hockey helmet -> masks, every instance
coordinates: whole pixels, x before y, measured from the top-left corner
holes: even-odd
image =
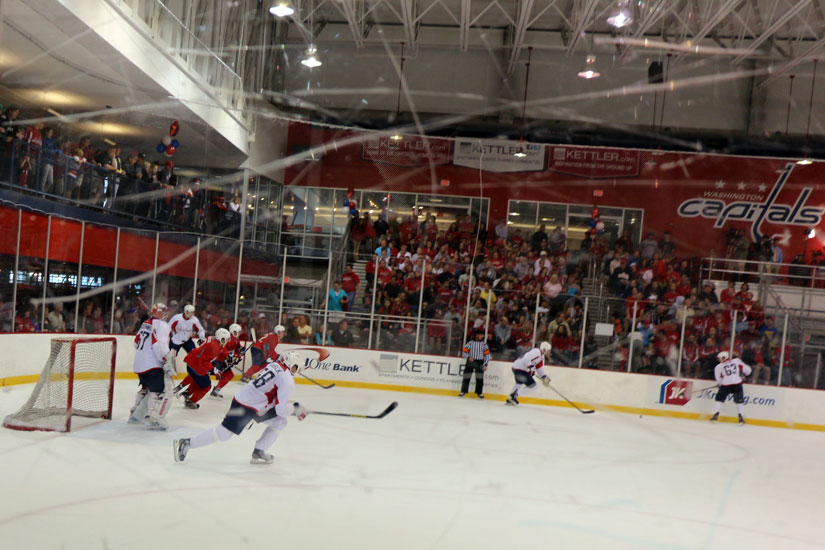
[[[540,351],[544,354],[548,353],[552,349],[552,345],[548,342],[546,341],[542,341],[539,346]]]
[[[236,338],[239,338],[242,331],[242,327],[238,324],[234,323],[229,326],[229,331],[232,336]]]
[[[292,350],[288,351],[284,357],[284,364],[290,369],[293,374],[297,374],[302,368],[301,359],[300,354],[296,351]]]
[[[286,330],[286,329],[283,325],[279,324],[274,327],[274,333],[280,338],[285,334]]]
[[[728,351],[722,351],[717,354],[717,357],[718,361],[722,362],[727,361],[730,357],[730,355]]]
[[[184,315],[188,318],[192,316],[195,312],[195,308],[192,304],[188,304],[184,306],[183,311]]]
[[[227,329],[223,328],[219,328],[215,333],[215,339],[219,342],[222,347],[230,340],[230,333]]]

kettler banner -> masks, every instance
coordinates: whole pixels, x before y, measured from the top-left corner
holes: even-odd
[[[456,139],[453,160],[454,165],[483,170],[483,171],[504,173],[511,172],[536,172],[544,170],[545,145],[532,143],[500,140],[482,140]]]
[[[551,146],[548,162],[548,170],[577,177],[593,179],[634,177],[639,175],[640,165],[640,151],[616,149],[594,148],[584,148],[561,146]]]
[[[451,159],[451,141],[434,138],[425,139],[417,136],[393,136],[368,139],[362,146],[362,159],[378,163],[400,166],[419,166],[448,164]]]

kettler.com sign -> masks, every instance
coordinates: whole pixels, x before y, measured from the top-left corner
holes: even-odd
[[[596,179],[634,177],[638,176],[640,171],[640,151],[617,149],[570,147],[563,147],[553,146],[548,161],[548,169],[551,171],[581,178]]]
[[[424,138],[417,136],[392,136],[369,139],[362,145],[362,159],[382,164],[407,167],[448,164],[451,160],[451,141],[434,138]]]

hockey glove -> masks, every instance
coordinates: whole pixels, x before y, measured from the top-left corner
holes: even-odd
[[[545,387],[548,387],[551,381],[550,377],[548,376],[544,376],[546,377],[541,378],[541,381]]]
[[[292,415],[297,417],[298,420],[301,421],[307,417],[308,411],[302,406],[298,403],[296,401],[293,405],[293,410]]]

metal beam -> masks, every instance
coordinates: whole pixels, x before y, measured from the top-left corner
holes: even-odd
[[[417,25],[415,22],[417,9],[417,0],[401,0],[401,14],[404,27],[407,44],[414,50],[416,46],[417,32],[416,33]]]
[[[460,10],[460,34],[459,43],[460,51],[464,52],[468,49],[471,12],[471,0],[462,0]]]
[[[727,15],[734,11],[744,0],[727,0],[727,2],[716,11],[713,15],[702,27],[699,31],[692,39],[696,43],[703,39],[721,23]]]
[[[787,11],[772,24],[753,42],[749,45],[745,52],[734,58],[733,63],[735,64],[739,63],[750,56],[754,52],[767,40],[772,36],[798,13],[811,4],[810,0],[799,0],[796,4]]]
[[[573,19],[576,25],[568,43],[566,54],[571,55],[579,39],[590,21],[597,6],[599,0],[575,0],[574,7]],[[583,9],[576,9],[581,5]]]
[[[523,0],[517,5],[519,6],[516,24],[513,35],[513,40],[510,51],[507,74],[511,75],[515,69],[520,52],[523,46],[524,40],[531,16],[534,0]]]
[[[815,59],[814,54],[825,46],[825,36],[811,45],[793,59],[781,65],[776,69],[771,71],[769,77],[759,83],[757,87],[761,88],[766,86],[777,78],[795,67],[801,63]]]
[[[364,47],[364,39],[361,25],[358,18],[358,10],[356,4],[356,0],[340,0],[334,4],[337,8],[344,16],[349,27],[356,47],[360,49]]]

